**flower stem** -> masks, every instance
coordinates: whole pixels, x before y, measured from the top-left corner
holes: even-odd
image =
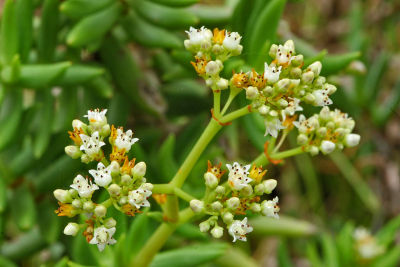
[[[246,107],[241,108],[226,115],[221,118],[221,122],[224,123],[226,123],[234,120],[238,118],[248,114],[251,113],[251,108],[250,110],[249,106],[244,106]]]
[[[175,187],[174,190],[175,195],[184,200],[188,202],[189,202],[194,199],[196,198],[192,196],[181,189],[177,187]]]
[[[170,184],[153,184],[153,188],[152,193],[159,194],[172,194],[174,190],[174,187]]]
[[[213,90],[214,100],[214,112],[215,116],[219,117],[220,115],[220,100],[221,94],[220,90]]]
[[[281,159],[297,155],[298,154],[304,153],[302,147],[297,147],[295,148],[281,152],[275,153],[274,152],[271,156],[272,159]],[[251,163],[254,165],[264,165],[268,163],[268,160],[263,152]]]
[[[176,187],[181,187],[185,181],[189,173],[192,169],[194,165],[197,161],[201,154],[216,134],[222,127],[218,122],[213,119],[211,120],[206,128],[195,145],[170,183]]]
[[[282,136],[281,136],[280,140],[275,148],[274,147],[273,153],[276,153],[279,149],[283,143],[286,138],[288,134],[288,131],[284,131]]]
[[[230,92],[227,102],[225,104],[221,113],[221,115],[224,115],[227,110],[234,99],[238,94],[241,91],[237,90],[232,90],[231,88]]]

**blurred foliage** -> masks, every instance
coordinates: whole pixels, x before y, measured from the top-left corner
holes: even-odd
[[[64,0],[5,0],[2,6],[0,49],[0,266],[33,265],[79,266],[88,265],[125,266],[129,260],[127,255],[136,254],[157,226],[157,216],[140,215],[132,219],[116,215],[120,229],[118,244],[100,253],[82,237],[72,238],[61,235],[65,222],[54,215],[55,204],[51,191],[69,184],[82,165],[64,155],[63,148],[69,143],[67,132],[72,120],[81,117],[89,108],[107,108],[110,123],[132,127],[142,142],[132,150],[135,157],[148,163],[148,176],[155,184],[169,181],[199,136],[209,116],[211,97],[205,86],[197,78],[190,64],[190,56],[183,48],[184,31],[193,25],[224,28],[242,33],[245,50],[242,56],[228,61],[224,72],[227,76],[234,71],[247,70],[249,64],[261,69],[271,43],[292,38],[308,63],[317,59],[322,61],[324,75],[339,88],[333,103],[355,118],[362,141],[360,148],[331,156],[334,161],[302,155],[286,162],[285,168],[269,167],[271,173],[278,178],[282,213],[311,222],[282,218],[280,224],[255,218],[255,233],[248,244],[234,245],[244,252],[235,252],[225,243],[213,243],[190,223],[180,226],[151,266],[193,266],[213,261],[219,266],[251,266],[257,264],[245,256],[251,253],[258,263],[270,266],[292,266],[306,259],[313,266],[351,266],[352,230],[355,225],[365,225],[377,231],[377,238],[387,246],[387,255],[377,260],[374,266],[398,266],[399,249],[397,237],[398,220],[387,222],[399,212],[400,190],[399,164],[400,124],[399,112],[400,92],[399,66],[400,7],[398,1],[331,1],[237,0],[215,1],[179,0]],[[202,175],[208,158],[225,162],[246,154],[243,160],[250,159],[262,149],[265,141],[263,121],[252,114],[225,128],[204,154],[192,171],[185,189],[196,197],[202,194]]]

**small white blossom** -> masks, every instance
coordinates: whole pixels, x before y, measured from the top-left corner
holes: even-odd
[[[333,102],[329,97],[327,90],[320,89],[322,90],[317,90],[313,92],[313,96],[315,97],[315,105],[320,106],[324,106],[331,105]]]
[[[100,188],[95,184],[94,184],[86,178],[86,179],[81,175],[77,175],[74,179],[73,183],[70,187],[76,190],[78,193],[80,197],[87,198],[91,196],[95,190],[97,190]]]
[[[322,65],[320,61],[317,61],[308,66],[307,70],[309,70],[313,72],[316,77],[319,76],[320,73],[322,68]]]
[[[97,166],[97,170],[89,170],[89,173],[93,176],[95,183],[99,186],[103,187],[108,186],[111,182],[112,180],[111,171],[113,167],[111,164],[107,167],[105,167],[105,165],[103,163],[99,162]]]
[[[95,156],[100,152],[100,148],[106,144],[102,141],[100,141],[99,134],[99,132],[97,131],[90,136],[88,136],[84,134],[80,134],[81,139],[83,143],[80,147],[80,150],[84,151],[87,155],[91,157]]]
[[[102,226],[94,229],[94,233],[92,238],[89,243],[92,244],[96,244],[99,250],[99,251],[103,251],[106,245],[111,245],[116,243],[116,240],[112,237],[117,229],[114,227],[107,229],[106,227]]]
[[[350,147],[353,147],[358,145],[360,141],[360,135],[356,134],[348,134],[345,139],[346,145]]]
[[[276,53],[276,59],[278,63],[278,64],[282,65],[289,64],[291,60],[294,53],[294,46],[293,41],[289,40],[282,46],[283,45],[279,45],[277,50]]]
[[[285,129],[285,127],[283,126],[281,121],[277,118],[274,118],[270,119],[266,119],[265,121],[265,125],[266,129],[265,136],[269,134],[275,138],[278,136],[278,132],[282,129]]]
[[[136,207],[138,209],[141,207],[150,207],[150,204],[148,200],[147,199],[151,196],[152,192],[151,190],[146,189],[142,188],[138,188],[137,190],[130,191],[128,195],[128,201],[131,205]]]
[[[266,200],[261,203],[261,211],[264,216],[271,217],[278,219],[279,219],[279,217],[278,213],[280,209],[278,205],[277,204],[279,199],[277,198],[279,197],[276,197],[272,200]]]
[[[268,63],[265,63],[264,77],[268,82],[268,83],[272,84],[278,81],[281,72],[282,66],[279,66],[278,69],[275,65],[271,64],[268,67]]]
[[[222,237],[223,233],[223,228],[217,225],[218,226],[216,226],[211,230],[211,234],[214,238],[218,238],[217,239]]]
[[[223,44],[224,47],[229,50],[240,50],[240,42],[242,37],[236,32],[230,32],[229,34],[228,32],[224,39]]]
[[[359,227],[355,229],[353,236],[356,242],[355,246],[358,253],[361,258],[369,260],[374,258],[380,255],[384,252],[384,247],[381,246],[377,244],[376,239],[372,236],[368,230],[362,227]]]
[[[213,36],[212,32],[208,29],[203,26],[199,29],[195,29],[197,28],[190,27],[189,31],[185,31],[188,35],[189,39],[185,41],[185,45],[188,49],[193,46],[211,46],[211,40]]]
[[[236,161],[233,165],[227,164],[226,165],[229,171],[228,180],[229,185],[235,190],[239,190],[243,189],[246,185],[252,181],[252,179],[248,177],[249,172],[248,172],[251,166],[252,165],[247,165],[243,166],[238,163]]]
[[[104,109],[100,111],[99,109],[94,109],[96,110],[89,110],[87,115],[84,115],[85,118],[86,116],[91,124],[92,124],[96,123],[98,126],[102,126],[107,124],[107,119],[105,115],[107,111],[107,109]]]
[[[324,154],[328,154],[334,151],[336,146],[335,143],[334,143],[330,141],[325,140],[321,142],[320,149]]]
[[[66,227],[64,229],[64,234],[67,235],[75,236],[78,233],[79,229],[79,225],[76,223],[68,223]]]
[[[117,136],[115,140],[115,144],[120,150],[124,148],[127,153],[131,148],[131,146],[139,140],[138,138],[133,138],[133,134],[132,130],[129,130],[125,132],[124,133],[122,129],[118,128],[117,131]]]
[[[302,111],[303,109],[300,105],[300,100],[297,98],[289,98],[288,106],[282,111],[282,116],[284,121],[286,117],[286,115],[292,116],[294,115],[296,111]]]
[[[247,222],[247,217],[245,217],[242,221],[238,220],[233,221],[233,222],[230,226],[228,231],[229,233],[233,238],[233,242],[236,242],[236,240],[247,241],[246,234],[251,232],[254,230],[253,229]]]

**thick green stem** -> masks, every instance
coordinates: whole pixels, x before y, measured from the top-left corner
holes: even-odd
[[[216,120],[212,119],[211,120],[203,133],[193,148],[172,180],[171,184],[176,187],[181,187],[186,179],[189,173],[192,169],[194,165],[197,161],[201,154],[216,134],[222,127]]]
[[[275,160],[276,159],[277,160],[293,156],[303,153],[304,153],[302,147],[298,147],[292,149],[270,155],[271,158]],[[261,153],[252,163],[252,164],[257,166],[266,164],[269,162],[265,154],[263,153]]]
[[[242,108],[232,112],[222,117],[220,121],[223,123],[231,122],[232,121],[247,114],[251,113],[251,108],[250,110],[249,106],[246,106]]]
[[[175,187],[174,190],[175,195],[184,200],[188,202],[189,202],[194,199],[196,198],[192,196],[181,189],[177,187]]]
[[[215,90],[213,91],[214,99],[214,115],[218,117],[220,116],[220,100],[221,94],[220,90]]]
[[[241,91],[237,90],[232,90],[231,88],[230,92],[227,102],[225,104],[221,113],[221,115],[224,115],[227,110],[234,99],[238,94]]]
[[[174,191],[174,187],[170,184],[154,184],[153,187],[152,193],[157,194],[172,194]]]

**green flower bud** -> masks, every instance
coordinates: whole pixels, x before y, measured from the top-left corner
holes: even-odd
[[[360,140],[360,135],[356,134],[348,134],[345,138],[345,142],[346,146],[351,147],[357,146],[359,144]]]
[[[251,185],[248,184],[246,185],[242,188],[240,192],[242,196],[243,196],[247,197],[252,195],[253,193],[253,189]]]
[[[310,71],[303,73],[301,77],[302,82],[306,84],[311,84],[314,79],[314,72]]]
[[[303,64],[304,60],[303,55],[300,54],[300,55],[293,56],[291,60],[291,65],[294,67],[298,67]],[[301,68],[296,68],[299,69]]]
[[[288,105],[289,103],[284,99],[282,98],[278,100],[278,105],[282,108],[286,108]]]
[[[218,184],[218,180],[216,176],[212,173],[211,172],[207,172],[204,174],[205,184],[206,186],[212,189],[216,187]]]
[[[256,87],[250,86],[246,89],[246,98],[250,100],[252,100],[256,99],[259,95],[258,89]]]
[[[291,76],[297,79],[300,79],[302,74],[302,70],[299,68],[293,68],[290,72]]]
[[[136,180],[141,178],[145,175],[146,171],[146,163],[144,162],[139,162],[133,167],[131,172],[134,179]]]
[[[239,198],[235,197],[232,197],[226,201],[227,208],[233,210],[237,209],[239,207],[240,203],[240,202]]]
[[[125,174],[121,176],[121,183],[122,185],[126,185],[130,184],[133,180],[129,175]]]
[[[320,137],[325,137],[327,133],[327,128],[325,127],[321,127],[317,129],[317,135]]]
[[[263,183],[265,190],[264,192],[267,194],[269,194],[275,189],[277,185],[277,181],[274,179],[269,179],[264,181],[263,182]]]
[[[264,194],[265,187],[264,186],[261,182],[260,184],[259,184],[254,187],[254,191],[256,195],[260,195]]]
[[[84,132],[85,134],[87,130],[87,125],[81,121],[77,119],[76,119],[72,121],[72,125],[73,129],[77,128],[78,129],[82,129]]]
[[[114,196],[119,196],[121,191],[121,187],[119,185],[115,184],[111,184],[108,188],[108,191],[111,196],[116,197]]]
[[[314,146],[310,146],[308,149],[308,152],[313,156],[317,155],[319,152],[319,151],[318,147]]]
[[[79,228],[80,228],[78,224],[76,223],[68,223],[66,227],[64,229],[64,234],[66,235],[77,236],[75,235],[79,232]]]
[[[225,78],[220,78],[217,83],[217,87],[221,90],[223,90],[227,88],[228,88],[229,83],[228,80],[224,79]]]
[[[225,187],[223,186],[217,186],[215,189],[215,191],[216,193],[221,195],[225,194]]]
[[[257,213],[261,212],[261,205],[258,203],[252,203],[250,206],[250,210],[255,213]]]
[[[89,200],[83,203],[83,210],[87,211],[88,212],[93,212],[93,211],[95,207],[95,206],[92,201]]]
[[[217,225],[217,226],[214,227],[211,231],[211,235],[215,238],[221,238],[223,234],[223,228]]]
[[[76,159],[82,156],[82,154],[83,154],[81,150],[79,150],[78,146],[70,145],[65,147],[65,153],[73,159]]]
[[[106,137],[110,135],[111,131],[110,129],[110,125],[109,124],[105,124],[107,125],[104,125],[101,129],[99,133],[101,136]]]
[[[78,197],[78,192],[74,189],[69,189],[68,191],[72,198],[74,198]]]
[[[120,166],[118,162],[116,161],[112,161],[110,164],[111,174],[114,175],[118,175],[120,172]]]
[[[264,105],[262,105],[262,106],[258,108],[258,110],[261,115],[265,115],[269,112],[270,108],[268,106]]]
[[[289,87],[291,82],[290,79],[286,78],[279,80],[276,84],[276,86],[279,92],[285,92],[287,91]]]
[[[323,154],[328,154],[334,151],[336,146],[335,143],[334,143],[330,141],[325,140],[321,142],[320,149]]]
[[[204,209],[204,202],[196,199],[190,201],[190,206],[194,213],[201,213]]]
[[[225,212],[222,216],[222,219],[224,223],[228,225],[232,223],[234,218],[233,214],[229,212]]]
[[[116,220],[112,218],[109,218],[104,221],[104,226],[107,228],[111,228],[116,226]]]
[[[273,91],[273,87],[269,86],[266,86],[263,90],[263,94],[267,96],[268,95],[272,94],[274,90]]]
[[[322,65],[320,61],[317,61],[308,66],[307,70],[308,70],[313,72],[315,77],[319,76],[320,73],[322,68]]]
[[[74,199],[72,202],[72,206],[75,208],[79,209],[82,208],[82,201],[79,199]]]
[[[81,162],[87,164],[91,162],[92,160],[92,158],[86,154],[82,154],[81,158]]]
[[[314,95],[309,93],[304,97],[304,101],[309,104],[313,104],[314,103],[316,99]]]
[[[222,202],[216,201],[211,204],[211,208],[212,210],[217,212],[221,210],[223,207],[224,206],[220,203]]]
[[[297,137],[297,143],[300,145],[305,145],[308,141],[308,137],[304,134],[299,134]]]
[[[69,191],[60,189],[56,189],[53,193],[55,198],[60,202],[63,203],[69,203],[73,200],[72,199],[71,195]]]
[[[107,208],[105,206],[101,205],[97,205],[94,210],[94,214],[98,217],[101,218],[105,216],[107,212]]]
[[[210,228],[210,223],[207,221],[203,221],[205,222],[201,222],[199,225],[200,231],[203,232],[208,232]]]
[[[275,59],[277,51],[278,51],[278,46],[275,44],[273,44],[270,48],[269,52],[269,56],[273,59]]]
[[[125,196],[123,196],[118,200],[120,201],[118,201],[120,205],[124,205],[127,204],[128,200],[129,199]]]
[[[325,85],[326,79],[326,78],[322,76],[320,76],[314,80],[314,85],[316,88],[320,88],[323,87],[324,83]]]

